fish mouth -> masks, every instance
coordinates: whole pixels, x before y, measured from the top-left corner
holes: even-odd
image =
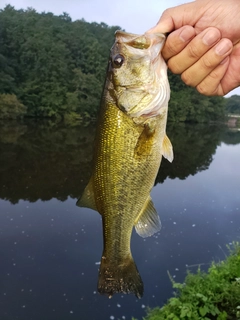
[[[128,57],[128,64],[119,66],[123,68],[131,67],[131,62],[133,67],[129,72],[116,71],[114,78],[112,80],[115,95],[114,99],[118,108],[132,118],[137,118],[142,116],[146,118],[156,116],[160,114],[163,107],[167,107],[170,96],[170,90],[167,75],[167,67],[161,55],[161,50],[166,38],[165,34],[161,33],[152,34],[150,33],[139,35],[118,30],[115,34],[116,40],[114,45],[112,48],[112,57],[117,57],[116,61],[116,65],[120,64],[120,59],[119,54]],[[134,69],[135,63],[139,59],[139,63],[143,63],[144,67],[146,71],[139,71]],[[135,65],[139,68],[139,64]],[[118,71],[119,67],[115,67]],[[147,58],[147,63],[145,66],[146,60]],[[117,80],[115,81],[115,75]]]
[[[166,38],[166,35],[162,33],[153,33],[155,34],[150,33],[146,33],[142,35],[141,35],[130,33],[125,32],[121,30],[117,30],[115,33],[116,41],[121,43],[121,42],[125,43],[125,44],[137,49],[147,49],[154,44],[161,41],[163,44]]]

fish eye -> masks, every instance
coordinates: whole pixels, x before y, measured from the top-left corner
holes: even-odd
[[[119,68],[121,67],[125,59],[121,54],[117,54],[114,58],[113,56],[113,61],[112,59],[113,65],[114,67]]]

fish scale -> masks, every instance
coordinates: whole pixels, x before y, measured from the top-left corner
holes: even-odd
[[[98,292],[111,296],[116,292],[133,293],[139,298],[143,295],[143,284],[132,255],[130,245],[132,231],[135,225],[137,233],[145,238],[160,230],[161,224],[157,213],[153,205],[150,195],[163,155],[171,161],[173,156],[171,144],[166,135],[166,128],[169,91],[165,64],[159,53],[164,41],[164,35],[148,35],[140,36],[129,34],[119,31],[116,35],[116,41],[111,51],[108,70],[99,115],[96,134],[92,177],[81,198],[78,202],[78,206],[86,206],[98,211],[102,215],[103,235],[103,251],[99,273]],[[161,78],[158,78],[157,72],[161,73]],[[157,49],[159,56],[155,57]],[[162,75],[165,69],[165,79]],[[146,109],[150,114],[144,114]],[[162,88],[166,91],[161,93]],[[116,56],[116,65],[114,61]]]

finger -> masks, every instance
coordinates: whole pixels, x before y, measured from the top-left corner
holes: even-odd
[[[240,41],[238,44],[234,45],[233,50],[230,56],[230,60],[229,64],[228,69],[221,82],[223,88],[224,94],[226,94],[235,88],[240,86],[240,66],[239,62],[240,56]]]
[[[170,8],[164,11],[158,22],[156,26],[155,26],[146,32],[155,33],[167,33],[180,28],[185,25],[189,25],[194,26],[203,13],[205,6],[195,1],[193,2],[187,3],[185,4]]]
[[[175,29],[174,24],[174,23],[171,17],[167,17],[165,18],[162,16],[159,21],[157,25],[145,32],[148,33],[168,33],[174,30]]]
[[[216,46],[215,46],[204,54],[197,62],[185,71],[182,73],[181,77],[182,79],[186,84],[194,87],[201,83],[224,59],[226,57],[232,52],[233,46],[232,42],[228,39],[221,39],[217,44]]]
[[[165,60],[167,60],[173,56],[174,56],[180,53],[193,38],[196,34],[194,28],[190,26],[185,26],[169,34],[167,38],[164,46],[162,51],[162,55]]]
[[[179,54],[169,59],[168,64],[169,69],[174,73],[180,74],[191,66],[197,61],[212,47],[219,41],[221,37],[221,33],[217,28],[209,27],[194,38],[189,43]]]
[[[230,59],[228,55],[222,62],[222,63],[215,68],[202,82],[197,85],[196,89],[202,94],[209,96],[217,95],[218,96],[222,96],[226,94],[224,91],[221,80],[223,79],[226,72],[228,68]]]

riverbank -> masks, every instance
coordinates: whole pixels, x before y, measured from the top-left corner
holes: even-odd
[[[233,248],[228,246],[230,254],[225,260],[217,263],[213,262],[207,273],[202,272],[199,268],[197,274],[188,274],[183,284],[177,283],[170,277],[174,289],[176,289],[176,296],[168,300],[167,304],[160,308],[149,309],[144,320],[171,320],[191,320],[240,320],[240,243],[234,243]]]

